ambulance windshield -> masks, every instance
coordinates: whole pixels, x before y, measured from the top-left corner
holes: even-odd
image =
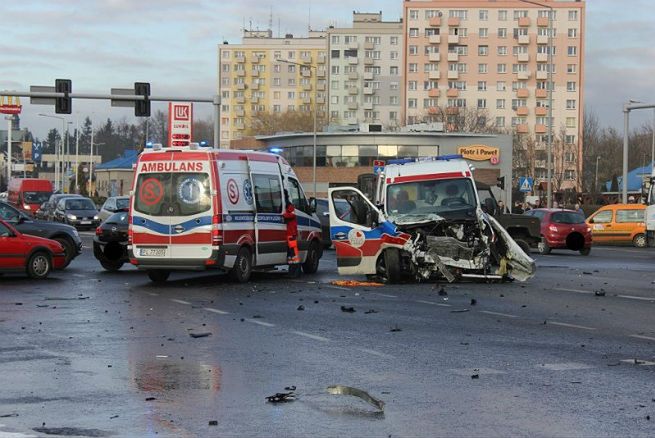
[[[388,215],[395,216],[409,215],[414,216],[423,216],[435,214],[439,215],[460,210],[469,210],[476,207],[477,203],[471,179],[461,178],[459,179],[436,180],[412,182],[390,185],[387,190],[387,197],[386,208]]]
[[[134,211],[152,216],[187,216],[194,215],[208,211],[211,207],[211,195],[209,175],[204,173],[144,173],[139,175],[134,196]]]

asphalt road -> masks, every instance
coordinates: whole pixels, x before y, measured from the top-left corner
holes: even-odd
[[[416,284],[348,289],[329,284],[338,277],[333,251],[326,252],[318,274],[292,281],[283,272],[257,274],[249,285],[236,285],[220,274],[175,273],[163,287],[150,284],[145,274],[128,267],[116,274],[104,273],[88,248],[68,269],[40,282],[18,277],[0,277],[0,437],[53,436],[43,432],[97,436],[525,436],[654,436],[655,416],[655,251],[624,247],[594,248],[589,258],[565,251],[537,257],[538,275],[528,283],[443,285]],[[356,397],[328,394],[326,387],[337,384],[360,388],[387,403],[383,413]],[[264,398],[296,385],[296,401],[279,404],[267,403]],[[192,338],[189,334],[212,333],[208,337]],[[355,312],[342,312],[341,306],[352,307]]]

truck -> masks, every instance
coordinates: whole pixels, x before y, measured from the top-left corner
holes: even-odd
[[[53,186],[50,180],[29,178],[13,178],[9,181],[8,188],[8,201],[22,211],[33,217],[40,206],[49,199],[53,192]]]
[[[514,279],[525,282],[535,274],[535,262],[510,235],[489,210],[490,202],[482,206],[471,169],[466,161],[457,156],[393,160],[379,173],[374,193],[368,197],[356,187],[342,187],[329,189],[331,237],[336,249],[338,272],[343,275],[365,275],[393,283],[407,279],[421,281],[436,279],[445,279],[450,282],[466,279],[501,280]]]

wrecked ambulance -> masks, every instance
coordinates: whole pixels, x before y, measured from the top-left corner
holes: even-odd
[[[399,160],[389,163],[379,175],[372,202],[356,187],[342,187],[329,189],[331,238],[335,246],[339,274],[344,275],[365,275],[382,279],[391,283],[407,280],[420,281],[434,279],[445,279],[450,282],[465,279],[501,280],[506,279],[527,280],[535,274],[535,262],[518,245],[501,225],[481,207],[471,169],[465,160],[457,156]]]

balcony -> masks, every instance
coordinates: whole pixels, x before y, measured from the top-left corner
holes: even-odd
[[[307,68],[303,68],[301,71],[301,76],[307,78],[311,77],[311,69]]]
[[[540,168],[547,168],[547,160],[535,160],[535,167]]]
[[[430,35],[429,38],[429,43],[432,44],[440,44],[441,40],[441,39],[440,35]]]
[[[528,107],[524,106],[522,106],[516,108],[516,112],[517,116],[526,116],[529,114],[529,110]]]
[[[318,83],[316,86],[317,90],[320,91],[325,91],[326,86],[325,83]]]
[[[252,70],[251,72],[251,76],[256,77],[260,76],[259,75],[259,71],[257,70]]]
[[[235,58],[235,62],[238,63],[245,63],[245,57],[243,56],[238,56],[236,57]]]
[[[531,24],[531,19],[528,17],[520,17],[518,21],[519,28],[520,27],[529,27]]]
[[[254,63],[259,63],[261,58],[259,55],[252,55],[251,58],[251,62]]]
[[[244,117],[245,115],[245,111],[243,110],[236,110],[235,113],[236,116],[239,117]]]
[[[436,80],[440,79],[440,72],[437,70],[433,70],[435,71],[430,71],[428,74],[428,78],[431,80]]]
[[[245,83],[240,83],[236,84],[236,89],[239,90],[245,90],[246,88],[246,87]]]
[[[437,27],[441,26],[441,17],[431,17],[429,20],[429,26],[433,27]]]
[[[310,84],[304,84],[303,86],[303,90],[306,91],[311,91],[312,89],[312,85]]]
[[[432,107],[428,107],[428,114],[433,115],[435,115],[439,113],[439,109],[438,107],[430,106]]]
[[[516,95],[519,98],[528,98],[530,94],[529,89],[525,88],[521,88],[517,90]]]
[[[347,44],[348,49],[353,50],[358,50],[359,48],[359,43],[355,42],[351,42]]]
[[[253,104],[258,104],[259,102],[259,98],[253,96],[252,98],[251,96],[250,103]]]
[[[547,132],[547,128],[546,125],[542,124],[536,124],[535,127],[535,133],[540,134],[544,134]]]
[[[364,72],[363,77],[364,80],[372,80],[374,79],[374,75],[373,72]]]
[[[535,115],[540,117],[547,116],[548,112],[548,108],[546,107],[536,107],[535,110]]]
[[[326,100],[325,101],[325,97],[318,97],[317,99],[317,103],[320,104],[325,104]]]
[[[253,90],[259,90],[259,83],[255,82],[253,82],[252,84],[251,82],[250,89]]]
[[[375,90],[371,87],[364,87],[363,90],[364,95],[373,95]]]
[[[457,71],[451,71],[449,70],[447,75],[448,79],[459,79],[459,72]]]
[[[459,90],[457,89],[448,89],[447,92],[447,97],[450,98],[455,98],[459,96]]]
[[[535,94],[536,98],[541,99],[547,98],[548,96],[548,90],[544,89],[537,89],[535,92]],[[541,73],[542,72],[537,72],[537,77],[539,77],[539,73]]]
[[[537,20],[537,26],[540,27],[548,27],[549,25],[549,21],[547,17],[538,17]]]
[[[245,70],[236,70],[236,75],[239,77],[244,77],[245,75]]]
[[[431,98],[436,98],[440,96],[440,89],[437,88],[433,88],[428,91],[428,96]]]
[[[518,54],[518,61],[521,62],[529,62],[529,60],[530,58],[528,53],[522,53]]]
[[[358,64],[358,58],[356,57],[348,57],[348,62],[350,65],[354,65]]]
[[[348,90],[349,95],[358,95],[359,93],[359,91],[357,87],[349,87]]]
[[[448,35],[448,44],[458,44],[460,40],[459,37],[459,35]]]
[[[447,21],[448,26],[451,27],[459,27],[461,22],[460,18],[456,17],[449,17]]]
[[[311,104],[311,99],[310,97],[306,97],[302,99],[303,104],[307,105]]]
[[[375,46],[374,43],[370,42],[365,42],[364,45],[364,50],[374,50]]]
[[[355,102],[350,102],[352,103],[348,103],[348,109],[351,110],[357,110],[358,108],[358,104]]]
[[[351,80],[356,80],[360,77],[359,76],[357,72],[350,72],[348,75],[348,79]]]
[[[517,78],[520,80],[528,80],[530,77],[530,72],[526,71],[519,71],[517,74]]]
[[[320,77],[325,77],[326,73],[326,70],[322,68],[318,68],[320,69],[317,69],[317,76]]]
[[[236,97],[235,101],[236,101],[237,104],[245,104],[245,97],[243,96],[239,96],[241,97]]]
[[[367,102],[363,103],[363,109],[366,110],[373,110],[373,106],[374,106],[372,102]]]
[[[301,62],[305,64],[311,64],[312,62],[312,57],[310,54],[309,56],[305,56],[301,57]]]
[[[438,53],[429,53],[428,58],[429,61],[432,62],[439,62],[440,60],[440,53],[436,52]]]
[[[518,43],[521,45],[525,45],[530,44],[530,35],[519,35],[518,38]]]
[[[327,61],[327,59],[325,55],[319,55],[317,59],[317,63],[320,64],[325,64]]]
[[[528,125],[526,124],[519,124],[514,128],[516,128],[516,132],[520,134],[527,134],[529,131]]]
[[[544,35],[538,35],[537,38],[537,44],[548,44],[549,40],[548,36]]]
[[[457,62],[459,59],[459,54],[455,52],[449,52],[447,55],[447,60],[450,62]]]
[[[446,114],[449,115],[458,115],[459,113],[459,107],[447,107],[446,110]]]
[[[536,61],[540,63],[543,63],[548,62],[548,54],[546,53],[537,53],[536,57]]]
[[[246,129],[245,128],[244,122],[234,122],[234,125],[235,129],[240,130]]]
[[[544,80],[548,79],[548,72],[544,71],[537,71],[536,76],[537,80]]]
[[[372,58],[364,58],[364,65],[369,66],[374,64],[374,59]]]

